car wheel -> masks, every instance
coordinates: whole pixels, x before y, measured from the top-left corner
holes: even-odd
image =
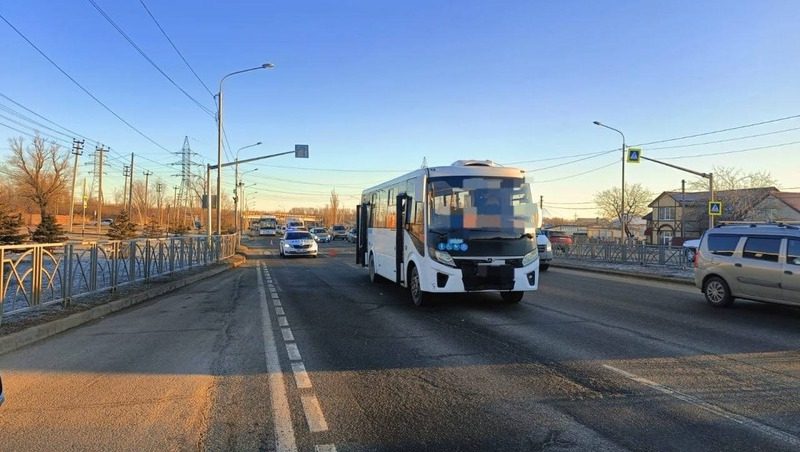
[[[375,268],[374,259],[372,254],[370,254],[368,263],[369,277],[371,283],[375,283],[378,282],[379,276],[376,272]]]
[[[520,291],[510,291],[508,292],[501,292],[500,294],[503,301],[510,304],[518,303],[523,299],[524,292]]]
[[[409,279],[409,289],[413,303],[419,307],[424,306],[430,303],[431,295],[422,290],[419,275],[416,266],[411,267]]]
[[[729,306],[733,303],[734,299],[726,282],[721,278],[717,276],[711,276],[705,282],[703,288],[703,292],[708,303],[715,307],[725,307]]]
[[[550,265],[551,264],[541,264],[539,268],[541,272],[547,271]]]

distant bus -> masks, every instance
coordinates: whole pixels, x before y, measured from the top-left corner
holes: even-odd
[[[273,236],[277,235],[278,226],[278,222],[277,217],[273,216],[262,216],[259,220],[259,236]]]
[[[409,289],[413,303],[423,305],[434,293],[498,292],[505,302],[516,303],[523,299],[524,292],[538,289],[539,263],[536,236],[536,228],[539,220],[538,205],[524,176],[524,170],[499,166],[490,161],[456,161],[450,166],[423,168],[362,191],[361,203],[357,208],[357,263],[368,267],[371,282],[383,277]]]

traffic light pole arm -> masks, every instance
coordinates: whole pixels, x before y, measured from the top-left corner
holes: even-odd
[[[233,166],[237,164],[241,164],[259,160],[290,154],[293,154],[297,151],[288,151],[286,152],[279,153],[263,156],[257,157],[225,163],[221,165],[211,165],[209,169],[216,170],[220,166],[224,168],[225,167]]]
[[[690,173],[704,178],[708,179],[712,176],[707,173],[703,173],[692,170],[675,165],[639,155],[639,159],[650,161],[676,169]]]
[[[640,155],[639,157],[640,159],[649,161],[673,168],[699,176],[705,178],[709,180],[709,200],[714,202],[713,173],[703,173],[692,170],[668,163],[664,162],[654,159],[646,157]],[[709,229],[712,229],[714,226],[714,217],[711,215],[709,215]]]

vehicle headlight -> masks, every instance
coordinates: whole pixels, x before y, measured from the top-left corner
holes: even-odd
[[[522,260],[522,266],[526,266],[531,263],[538,259],[538,251],[535,247],[533,250],[525,255]]]
[[[548,241],[546,244],[546,251],[548,252],[552,252],[552,244]]]
[[[288,243],[284,243],[283,246],[285,248],[291,248],[291,245]]]
[[[432,255],[435,260],[447,266],[456,267],[456,265],[451,255],[445,251],[435,250],[437,249],[432,249]]]

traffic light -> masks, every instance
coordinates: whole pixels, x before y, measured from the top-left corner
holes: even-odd
[[[632,163],[639,163],[642,151],[641,148],[635,147],[629,147],[627,150],[627,162]]]

